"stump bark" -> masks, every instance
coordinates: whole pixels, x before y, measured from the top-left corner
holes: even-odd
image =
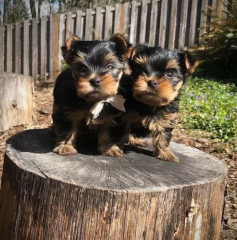
[[[29,124],[32,122],[33,114],[33,82],[32,77],[19,74],[5,73],[1,72],[0,75],[0,132],[21,124]]]
[[[29,130],[18,134],[11,138],[7,143],[3,173],[2,186],[0,202],[0,235],[3,240],[89,240],[95,239],[106,240],[170,240],[174,239],[191,240],[219,240],[227,168],[220,160],[196,149],[175,143],[171,143],[171,149],[180,157],[180,163],[167,162],[155,159],[152,155],[151,147],[145,149],[129,146],[125,146],[125,154],[123,158],[113,158],[98,155],[92,146],[78,148],[79,154],[71,156],[60,156],[52,152],[54,142],[47,129],[40,130]]]

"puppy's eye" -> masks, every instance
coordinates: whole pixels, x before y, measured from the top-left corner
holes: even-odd
[[[172,78],[173,78],[174,74],[173,71],[168,71],[165,73],[165,77],[169,79]]]
[[[87,71],[79,70],[78,70],[78,75],[83,76],[89,75],[87,73]]]
[[[90,74],[90,70],[86,67],[84,66],[80,66],[82,67],[77,68],[78,75],[85,76],[89,75]]]
[[[108,65],[108,70],[110,70],[114,69],[114,66],[112,65]]]
[[[111,65],[107,65],[103,70],[102,68],[102,73],[105,74],[106,74],[110,71],[114,69],[114,66],[110,64]]]

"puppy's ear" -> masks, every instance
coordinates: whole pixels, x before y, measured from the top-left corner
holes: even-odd
[[[124,56],[122,57],[126,59],[130,58],[133,50],[133,48],[132,44],[128,42],[126,38],[121,34],[117,33],[118,34],[114,34],[109,40],[115,42],[116,46],[115,46],[117,54],[120,56]]]
[[[72,36],[67,40],[66,45],[61,47],[62,55],[67,64],[71,64],[73,60],[73,54],[72,54],[74,47],[75,42],[80,40],[80,38],[78,36],[74,35]]]
[[[193,73],[198,65],[199,65],[199,62],[191,56],[189,52],[185,51],[186,52],[180,52],[180,62],[182,70],[184,74],[188,74],[188,75]]]

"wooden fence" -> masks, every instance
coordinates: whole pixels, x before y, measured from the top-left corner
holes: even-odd
[[[103,39],[108,39],[110,34],[118,32],[122,33],[126,33],[131,43],[141,43],[148,42],[149,44],[168,48],[191,48],[197,46],[199,42],[199,36],[205,32],[205,23],[212,20],[202,12],[207,12],[208,4],[216,11],[220,11],[219,6],[219,0],[143,0],[140,2],[134,1],[130,3],[118,4],[114,7],[108,6],[104,8],[88,9],[84,11],[79,10],[75,13],[69,12],[65,14],[57,14],[39,19],[26,20],[15,24],[9,24],[5,26],[0,26],[0,71],[19,73],[32,76],[35,79],[55,78],[61,70],[62,58],[60,48],[65,44],[65,40],[74,33],[86,40]]]

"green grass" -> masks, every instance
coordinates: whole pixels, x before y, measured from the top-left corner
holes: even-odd
[[[237,139],[237,86],[231,83],[227,84],[205,79],[195,78],[193,79],[189,79],[185,85],[182,92],[180,107],[181,124],[184,128],[204,130],[209,132],[211,138],[215,138],[230,142]]]

